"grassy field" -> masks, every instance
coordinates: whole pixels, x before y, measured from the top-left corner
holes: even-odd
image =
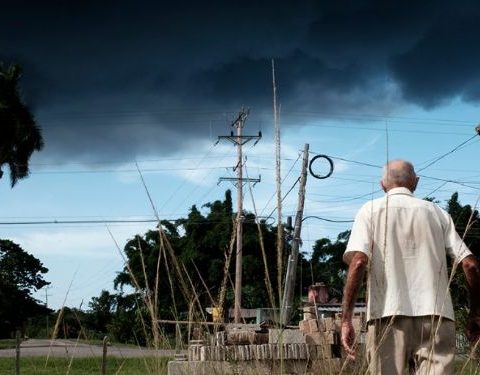
[[[90,358],[74,359],[71,364],[68,360],[59,358],[50,358],[47,364],[45,358],[40,357],[22,358],[20,365],[20,373],[23,375],[63,375],[68,373],[70,375],[97,375],[101,373],[101,358]],[[109,357],[107,363],[107,374],[113,374],[138,375],[151,374],[160,375],[167,374],[167,368],[168,358],[161,358],[157,359],[153,358],[134,358],[122,359]],[[15,366],[14,358],[0,358],[0,374],[13,374]]]
[[[20,373],[23,375],[58,375],[62,374],[77,375],[97,375],[101,373],[101,358],[85,358],[73,360],[71,364],[68,360],[61,358],[50,358],[47,364],[45,358],[39,357],[23,358],[20,367]],[[107,374],[141,375],[148,374],[163,375],[167,375],[167,364],[170,359],[166,358],[161,358],[157,359],[151,358],[132,358],[122,359],[109,357],[107,363]],[[455,367],[455,374],[474,375],[480,374],[480,363],[476,360],[472,360],[464,367],[465,361],[457,361]],[[0,358],[0,374],[14,374],[14,358]],[[357,370],[353,373],[359,373]]]

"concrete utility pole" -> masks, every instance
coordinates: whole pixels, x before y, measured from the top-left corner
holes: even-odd
[[[256,183],[260,182],[260,178],[243,178],[243,161],[242,146],[251,140],[255,139],[255,145],[263,135],[259,132],[258,136],[243,135],[243,129],[246,118],[248,115],[248,111],[241,110],[236,120],[232,123],[232,127],[236,127],[236,136],[232,131],[230,136],[218,136],[218,141],[225,139],[233,143],[237,148],[237,165],[233,168],[237,173],[237,178],[221,177],[218,181],[234,181],[237,188],[237,206],[236,229],[236,256],[235,279],[235,294],[234,319],[235,323],[241,323],[242,273],[243,222],[244,218],[243,211],[243,183],[250,182]]]
[[[291,253],[288,260],[287,268],[281,313],[281,324],[286,325],[289,321],[293,304],[295,284],[300,242],[301,230],[305,197],[305,190],[307,178],[307,171],[309,156],[309,144],[305,144],[303,155],[302,170],[300,178],[300,183],[298,197],[298,202],[291,248]]]

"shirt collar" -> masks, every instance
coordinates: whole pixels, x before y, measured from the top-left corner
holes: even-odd
[[[401,194],[406,195],[413,196],[413,194],[408,188],[402,187],[395,187],[397,188],[393,188],[388,191],[387,195],[392,195]]]

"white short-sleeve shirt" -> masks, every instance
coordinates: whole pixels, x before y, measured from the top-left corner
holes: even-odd
[[[446,255],[459,262],[471,253],[456,232],[453,221],[449,214],[434,203],[416,198],[407,188],[393,188],[384,197],[367,202],[358,212],[354,222],[344,258],[348,257],[350,252],[361,251],[369,257],[367,320],[396,315],[414,316],[439,315],[454,320],[454,314],[448,284]]]

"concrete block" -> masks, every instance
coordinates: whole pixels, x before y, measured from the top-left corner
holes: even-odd
[[[321,318],[319,321],[320,324],[322,328],[320,329],[323,331],[331,331],[336,330],[336,327],[335,320],[331,318]]]
[[[290,344],[291,343],[305,343],[305,336],[303,332],[297,329],[283,329],[285,330],[277,329],[269,329],[269,337],[268,342],[271,344],[286,343]]]
[[[305,335],[305,342],[310,345],[324,345],[333,343],[331,338],[334,334],[330,332],[324,333],[326,332],[314,332],[316,333],[312,333]]]
[[[299,330],[303,332],[305,334],[310,333],[310,326],[308,322],[308,320],[301,320],[299,323]]]
[[[303,311],[303,319],[306,320],[312,319],[316,319],[316,314],[315,307],[313,306],[304,306]]]
[[[308,319],[309,329],[311,333],[315,332],[319,332],[320,331],[318,321],[315,319],[310,319],[309,321]]]

